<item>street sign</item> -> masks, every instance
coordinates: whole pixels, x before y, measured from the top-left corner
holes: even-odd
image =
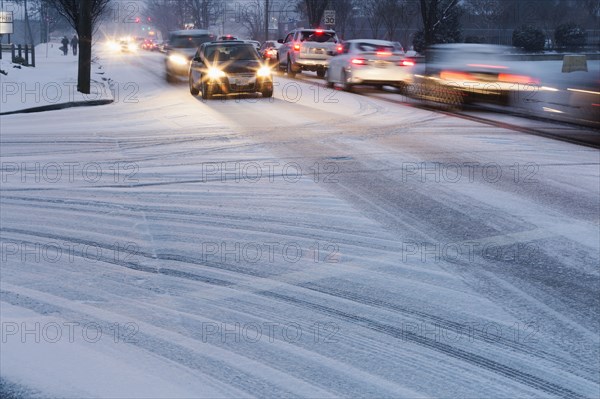
[[[324,18],[324,23],[325,25],[334,26],[335,24],[335,11],[333,10],[325,10],[324,13],[323,20]]]
[[[0,13],[0,34],[12,34],[13,32],[13,12],[11,11],[3,11],[1,12]]]

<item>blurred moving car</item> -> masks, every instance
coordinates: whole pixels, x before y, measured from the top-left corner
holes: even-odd
[[[304,70],[309,71],[316,71],[319,77],[324,77],[328,66],[331,52],[337,49],[340,42],[334,30],[312,29],[299,28],[293,30],[283,39],[278,42],[283,44],[278,50],[278,63],[280,69],[286,71],[287,75],[292,78],[298,73]]]
[[[337,50],[330,53],[332,57],[329,62],[326,78],[327,86],[332,87],[337,83],[341,84],[344,90],[349,91],[356,85],[371,85],[380,88],[386,85],[398,87],[402,90],[412,82],[413,73],[412,68],[415,64],[413,60],[405,58],[403,52],[392,42],[380,40],[362,39],[348,40],[343,44],[341,53],[336,56]]]
[[[192,60],[189,71],[189,87],[191,95],[198,95],[201,91],[203,99],[209,99],[215,94],[224,94],[250,92],[261,92],[263,97],[273,97],[273,80],[270,68],[264,64],[253,46],[243,41],[228,41],[220,42],[204,43],[200,46]]]
[[[128,53],[132,53],[137,52],[139,48],[137,43],[133,40],[129,39],[121,39],[119,43],[121,52]]]
[[[191,59],[200,45],[214,40],[214,36],[206,30],[183,30],[171,32],[168,43],[165,47],[166,53],[165,63],[166,81],[173,82],[180,76],[187,76]]]
[[[281,45],[281,44],[274,40],[264,41],[259,50],[259,53],[263,59],[273,63],[277,61],[278,49]]]
[[[526,74],[520,73],[510,66],[507,56],[511,51],[512,47],[486,44],[436,44],[426,51],[426,65],[424,75],[415,75],[421,84],[415,94],[424,99],[456,105],[471,102],[486,102],[509,105],[513,93],[525,90],[529,87],[539,85],[539,80]]]

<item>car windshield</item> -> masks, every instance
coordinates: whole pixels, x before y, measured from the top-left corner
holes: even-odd
[[[333,43],[337,42],[335,33],[331,32],[307,31],[303,31],[302,34],[301,41],[324,43],[329,42]]]
[[[391,53],[397,50],[395,48],[393,45],[384,45],[369,43],[359,43],[357,47],[360,51],[367,52],[382,52]]]
[[[205,53],[205,57],[208,61],[215,62],[220,62],[232,60],[258,60],[259,58],[254,46],[250,44],[237,44],[235,45],[219,45],[207,46]]]
[[[193,48],[198,47],[202,44],[209,41],[213,40],[213,37],[211,35],[191,36],[182,36],[178,35],[172,37],[170,41],[171,47],[178,48]]]

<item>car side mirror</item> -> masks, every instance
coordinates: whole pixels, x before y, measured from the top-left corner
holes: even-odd
[[[278,39],[277,42],[282,44],[283,42],[284,44],[284,39]]]

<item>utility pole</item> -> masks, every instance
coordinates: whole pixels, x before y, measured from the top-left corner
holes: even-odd
[[[269,39],[269,0],[265,0],[265,41]]]
[[[78,29],[79,37],[79,59],[78,82],[78,91],[85,94],[90,94],[92,43],[92,13],[91,0],[80,0],[80,17]]]

